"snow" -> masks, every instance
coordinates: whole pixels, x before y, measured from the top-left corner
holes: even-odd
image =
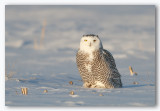
[[[156,97],[155,52],[155,6],[15,6],[6,5],[6,14],[5,51],[6,73],[7,75],[5,85],[5,102],[6,106],[84,106],[155,106],[156,102]],[[99,35],[105,49],[109,50],[113,55],[115,59],[117,67],[122,76],[123,88],[109,89],[84,88],[76,65],[76,54],[79,47],[81,36],[85,34],[89,34],[91,33]],[[42,39],[41,34],[42,27],[46,20],[45,34],[42,45],[39,45]],[[132,66],[133,70],[139,74],[136,76],[130,76],[129,66]],[[28,87],[28,95],[22,95],[21,90],[22,87]],[[73,85],[69,84],[69,81],[73,81]],[[74,90],[74,95],[69,94]],[[45,94],[44,90],[48,90]],[[136,82],[138,84],[132,84]]]

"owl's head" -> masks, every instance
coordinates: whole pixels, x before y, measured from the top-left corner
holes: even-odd
[[[82,50],[86,52],[87,52],[90,51],[88,52],[92,51],[99,50],[97,49],[103,48],[100,38],[99,39],[98,35],[90,34],[86,35],[83,35],[82,39],[81,37],[80,46],[80,50]]]

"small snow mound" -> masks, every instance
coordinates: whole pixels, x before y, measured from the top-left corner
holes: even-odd
[[[74,98],[79,97],[79,95],[69,95]]]
[[[8,41],[5,43],[5,47],[6,46],[8,47],[19,48],[23,45],[24,41],[22,40],[18,40],[14,41]]]
[[[83,105],[85,103],[83,101],[79,101],[75,102],[71,101],[66,101],[65,104],[69,106],[70,106]]]
[[[147,106],[145,104],[139,103],[130,103],[130,105],[137,106]]]

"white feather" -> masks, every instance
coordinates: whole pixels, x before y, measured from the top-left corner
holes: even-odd
[[[87,65],[85,65],[85,66],[89,73],[90,71],[91,73],[91,65],[89,64]]]
[[[97,83],[95,85],[99,87],[105,87],[105,86],[102,82],[98,81],[94,82]]]

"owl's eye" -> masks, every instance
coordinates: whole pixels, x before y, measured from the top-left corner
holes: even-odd
[[[96,40],[92,40],[95,42],[96,42]]]
[[[88,40],[85,39],[84,41],[86,42]]]

